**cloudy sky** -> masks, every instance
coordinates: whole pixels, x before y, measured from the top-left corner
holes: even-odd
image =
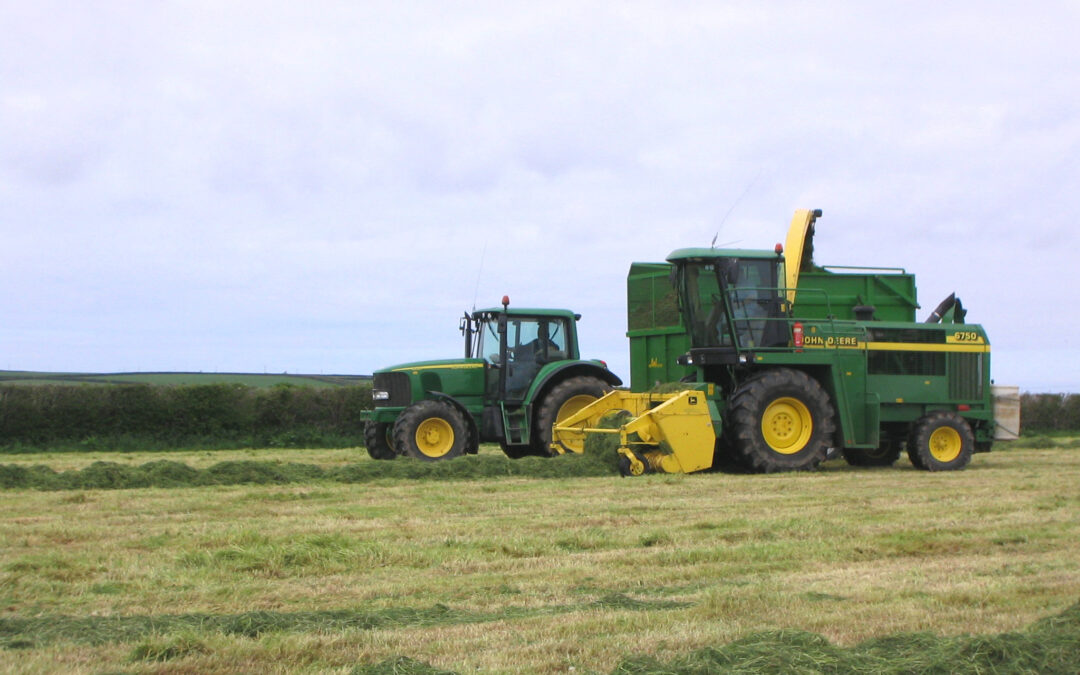
[[[0,0],[0,369],[103,372],[166,370],[365,374],[395,362],[460,355],[457,318],[465,308],[494,305],[506,293],[517,306],[563,306],[579,312],[584,351],[628,377],[624,279],[631,260],[660,261],[674,248],[710,244],[767,249],[782,240],[794,208],[823,208],[815,249],[819,264],[899,266],[916,273],[923,315],[954,290],[992,337],[996,380],[1032,391],[1080,391],[1077,251],[1080,247],[1080,5],[1072,2],[797,2],[65,2]]]

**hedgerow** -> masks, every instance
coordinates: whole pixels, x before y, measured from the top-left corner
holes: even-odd
[[[1020,396],[1021,412],[1021,425],[1025,433],[1039,433],[1069,431],[1080,431],[1080,394],[1041,394],[1025,393]]]
[[[240,447],[349,447],[362,443],[361,411],[372,407],[369,385],[328,388],[298,387],[287,385],[263,388],[232,384],[180,386],[126,385],[80,385],[0,386],[0,452],[51,450],[111,450]]]

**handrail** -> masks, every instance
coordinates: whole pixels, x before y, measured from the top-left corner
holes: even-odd
[[[844,266],[828,265],[820,268],[827,271],[835,270],[854,271],[877,272],[887,272],[897,274],[908,274],[904,268],[886,267],[862,266]]]

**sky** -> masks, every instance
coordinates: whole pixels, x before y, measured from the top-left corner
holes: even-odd
[[[821,208],[814,251],[819,264],[900,267],[916,275],[922,317],[954,290],[991,338],[994,380],[1030,391],[1080,391],[1078,274],[1080,153],[1080,4],[1073,2],[393,2],[0,2],[0,369],[93,372],[172,371],[366,374],[394,363],[462,355],[458,317],[471,307],[495,306],[505,293],[513,306],[562,307],[578,311],[583,356],[602,359],[628,380],[625,279],[631,261],[662,261],[673,249],[711,244],[768,250],[783,239],[795,208]]]

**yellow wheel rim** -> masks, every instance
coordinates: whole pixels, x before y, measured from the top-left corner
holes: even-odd
[[[963,443],[960,435],[958,431],[950,427],[941,427],[932,432],[929,439],[929,450],[934,459],[940,462],[947,463],[957,459],[961,452]]]
[[[804,449],[811,437],[813,430],[813,421],[809,409],[802,401],[791,397],[783,397],[772,401],[764,411],[761,421],[761,428],[764,440],[775,452],[787,455],[794,454]]]
[[[442,457],[450,451],[454,443],[454,432],[452,426],[444,419],[435,417],[426,419],[418,425],[415,435],[416,446],[423,455],[430,457]]]
[[[580,411],[581,409],[597,400],[596,397],[586,394],[580,394],[572,397],[568,399],[561,405],[556,414],[556,423],[559,423]],[[578,439],[563,439],[562,444],[574,452],[580,453],[584,452],[584,437]]]

